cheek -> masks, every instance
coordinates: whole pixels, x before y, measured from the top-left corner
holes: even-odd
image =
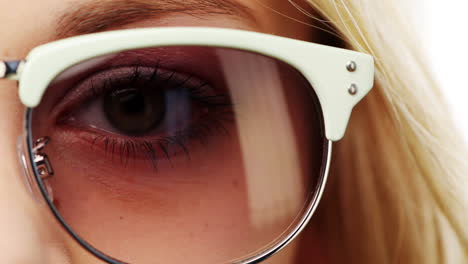
[[[209,251],[218,247],[220,254],[230,255],[239,254],[228,251],[238,248],[239,244],[250,243],[243,240],[252,232],[259,232],[248,223],[249,215],[246,186],[240,152],[237,140],[231,136],[230,140],[216,139],[211,143],[217,147],[213,150],[201,149],[197,151],[191,150],[190,157],[186,156],[177,157],[160,162],[157,169],[146,163],[130,162],[127,166],[122,165],[118,153],[103,159],[99,152],[91,152],[88,145],[65,134],[52,136],[64,145],[50,144],[49,155],[57,158],[53,161],[56,176],[49,181],[54,191],[54,200],[57,208],[70,225],[84,238],[104,252],[114,252],[114,256],[121,252],[131,252],[131,256],[127,256],[123,253],[119,257],[145,263],[151,261],[145,257],[174,260],[181,252],[194,257],[198,255],[201,263],[205,261]],[[150,244],[157,245],[157,252],[145,246]],[[248,247],[257,248],[256,242]],[[231,157],[228,159],[220,159],[220,157]]]
[[[212,139],[204,146],[196,144],[191,147],[189,156],[183,155],[160,161],[156,169],[147,161],[140,162],[130,160],[125,166],[120,157],[125,154],[118,151],[107,155],[92,148],[83,137],[66,131],[52,130],[49,135],[54,139],[47,148],[56,175],[48,180],[53,190],[54,202],[61,215],[78,234],[101,251],[123,260],[138,263],[150,263],[155,259],[182,262],[190,255],[193,263],[206,263],[210,256],[215,264],[232,256],[240,256],[269,243],[291,224],[291,220],[301,208],[301,203],[284,201],[284,197],[295,197],[285,194],[289,191],[301,193],[305,191],[289,189],[291,181],[278,179],[273,175],[248,174],[245,170],[245,155],[241,150],[239,140],[235,132],[228,137],[219,136]],[[297,133],[298,150],[305,154],[310,146],[309,129]],[[302,179],[297,179],[302,187],[309,181],[310,159],[319,157],[301,157]],[[300,128],[304,128],[305,116],[298,114],[293,123]],[[266,171],[259,164],[253,170]],[[275,170],[275,164],[269,163],[268,168]],[[293,179],[295,175],[280,175]],[[216,256],[211,252],[216,248]]]
[[[2,237],[0,241],[0,263],[71,263],[68,252],[63,243],[64,239],[60,230],[43,206],[32,198],[25,184],[26,180],[19,162],[17,150],[18,139],[23,133],[23,118],[24,108],[19,101],[17,94],[17,88],[15,83],[6,81],[0,81],[0,144],[1,148],[0,169],[0,233]]]

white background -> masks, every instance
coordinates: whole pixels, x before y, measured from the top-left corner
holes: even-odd
[[[447,99],[453,111],[454,118],[465,137],[465,142],[468,142],[468,0],[420,0],[414,7],[415,14],[414,21],[422,31],[420,33],[422,38],[425,43],[421,46],[425,47],[429,56],[432,70],[442,88],[446,93]]]

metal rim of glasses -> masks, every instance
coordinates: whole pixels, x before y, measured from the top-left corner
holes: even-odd
[[[325,187],[328,177],[332,151],[332,141],[325,139],[323,152],[323,157],[317,184],[310,198],[305,212],[296,226],[285,236],[281,240],[273,242],[273,245],[251,257],[241,260],[234,261],[226,264],[255,264],[263,261],[277,253],[295,239],[308,223],[317,208]],[[34,153],[33,155],[34,142],[32,138],[32,108],[27,108],[25,115],[25,131],[26,135],[24,138],[26,142],[28,159],[35,181],[39,188],[40,192],[55,218],[59,221],[60,224],[73,238],[79,245],[99,259],[111,264],[131,264],[113,258],[98,250],[78,235],[66,222],[62,217],[51,201],[48,196],[46,187],[44,185],[40,174],[34,164]],[[323,119],[320,121],[323,123]]]

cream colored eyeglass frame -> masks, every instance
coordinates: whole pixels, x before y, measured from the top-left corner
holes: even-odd
[[[299,224],[285,237],[269,248],[248,259],[235,262],[244,264],[261,262],[284,247],[295,238],[308,222],[315,210],[321,197],[326,181],[331,154],[331,142],[340,140],[344,136],[350,115],[355,105],[362,100],[373,87],[374,77],[374,59],[369,55],[349,50],[260,33],[231,29],[195,27],[170,27],[166,28],[147,28],[112,31],[79,36],[56,41],[36,47],[29,54],[25,60],[13,61],[0,61],[0,77],[19,81],[19,96],[22,103],[30,110],[38,105],[50,82],[64,70],[83,61],[99,56],[127,50],[153,47],[176,46],[198,46],[230,48],[258,53],[282,61],[292,66],[304,76],[313,88],[318,98],[322,110],[325,136],[329,141],[326,165],[317,191]],[[30,111],[26,111],[26,138],[27,152],[28,157],[22,156],[23,166],[33,171],[35,179],[31,179],[31,172],[27,173],[29,175],[28,182],[36,181],[41,192],[54,214],[65,228],[80,244],[99,258],[110,263],[122,263],[100,252],[81,239],[65,222],[51,204],[36,168],[28,163],[34,164],[33,144],[30,133]]]

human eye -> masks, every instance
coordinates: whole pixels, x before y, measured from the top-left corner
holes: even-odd
[[[86,142],[91,144],[90,149],[103,152],[105,156],[125,167],[131,164],[141,164],[141,161],[148,161],[157,171],[158,163],[164,160],[169,162],[183,155],[188,159],[193,148],[200,148],[207,147],[206,143],[210,138],[228,134],[229,128],[233,124],[230,98],[223,89],[217,89],[208,81],[196,76],[195,73],[186,73],[173,69],[164,68],[160,60],[156,59],[157,63],[151,66],[137,65],[126,65],[100,70],[79,83],[71,95],[65,97],[64,111],[57,118],[59,126],[71,130],[82,130],[79,136]]]

